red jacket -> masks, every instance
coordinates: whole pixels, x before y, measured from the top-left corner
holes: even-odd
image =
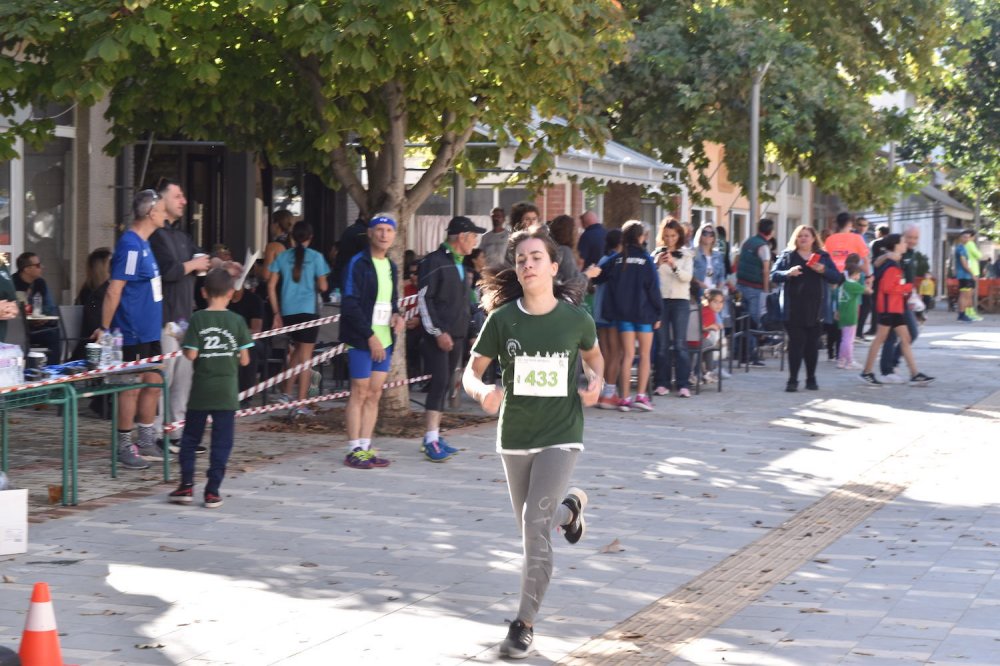
[[[877,297],[877,309],[878,313],[901,314],[905,313],[907,298],[912,290],[913,285],[904,282],[904,275],[900,267],[894,261],[887,266],[879,279]]]

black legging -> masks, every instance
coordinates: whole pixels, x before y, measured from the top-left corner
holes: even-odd
[[[425,373],[431,374],[425,406],[426,411],[443,411],[445,400],[454,386],[452,383],[455,369],[459,367],[466,342],[464,338],[453,338],[454,347],[449,351],[444,351],[439,348],[435,337],[428,334],[424,334],[421,344]]]
[[[832,324],[825,324],[828,358],[832,360],[838,358],[841,338],[840,326],[836,323]]]
[[[873,331],[875,328],[876,314],[874,311],[874,300],[870,294],[863,294],[862,297],[859,310],[859,316],[856,328],[857,334],[860,335],[865,332],[865,325],[870,313],[872,316],[872,327],[868,330]]]
[[[805,360],[807,380],[815,380],[815,376],[818,357],[818,343],[822,325],[803,326],[786,322],[785,327],[788,335],[789,382],[797,382],[801,363]]]

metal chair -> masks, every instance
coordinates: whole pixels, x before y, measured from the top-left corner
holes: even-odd
[[[20,346],[26,356],[30,348],[28,333],[28,327],[24,312],[23,306],[19,304],[19,314],[15,317],[7,322],[7,326],[6,343]]]
[[[85,338],[86,334],[82,331],[84,307],[83,305],[58,305],[60,336],[62,345],[61,354],[61,361],[65,361],[71,357],[77,343]]]

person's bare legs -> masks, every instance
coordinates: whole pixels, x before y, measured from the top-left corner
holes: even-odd
[[[285,394],[292,396],[291,392],[294,386],[294,382],[298,381],[298,387],[297,400],[304,400],[307,396],[311,381],[311,368],[307,368],[285,381]],[[289,363],[292,368],[309,360],[312,356],[313,351],[315,347],[315,343],[308,343],[296,342],[294,349],[291,353]]]
[[[367,400],[370,378],[350,380],[350,395],[345,410],[346,434],[349,441],[357,440],[362,437],[363,425],[362,413]]]
[[[616,385],[621,369],[621,362],[620,357],[621,351],[618,331],[613,328],[598,328],[597,330],[599,345],[605,360],[605,384],[608,386]]]
[[[874,367],[875,359],[879,352],[885,340],[888,336],[890,330],[889,326],[879,324],[876,331],[876,335],[869,348],[864,368],[863,373],[867,374],[872,372]],[[908,330],[907,332],[907,340],[908,338]],[[906,328],[904,325],[902,328]]]
[[[639,332],[637,334],[639,345],[639,355],[638,376],[637,393],[644,394],[648,393],[651,368],[651,352],[653,340],[653,332]]]
[[[383,372],[372,372],[368,385],[365,399],[361,406],[360,435],[361,439],[372,439],[375,425],[378,417],[380,401],[387,373]]]
[[[619,337],[621,344],[621,359],[619,379],[619,394],[622,400],[628,400],[631,390],[631,369],[635,355],[635,345],[636,335],[634,331],[619,331]]]

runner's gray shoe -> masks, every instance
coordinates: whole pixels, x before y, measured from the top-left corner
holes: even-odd
[[[120,446],[117,459],[119,465],[127,469],[132,469],[139,470],[149,468],[149,463],[139,454],[137,446],[130,444],[126,446]]]

